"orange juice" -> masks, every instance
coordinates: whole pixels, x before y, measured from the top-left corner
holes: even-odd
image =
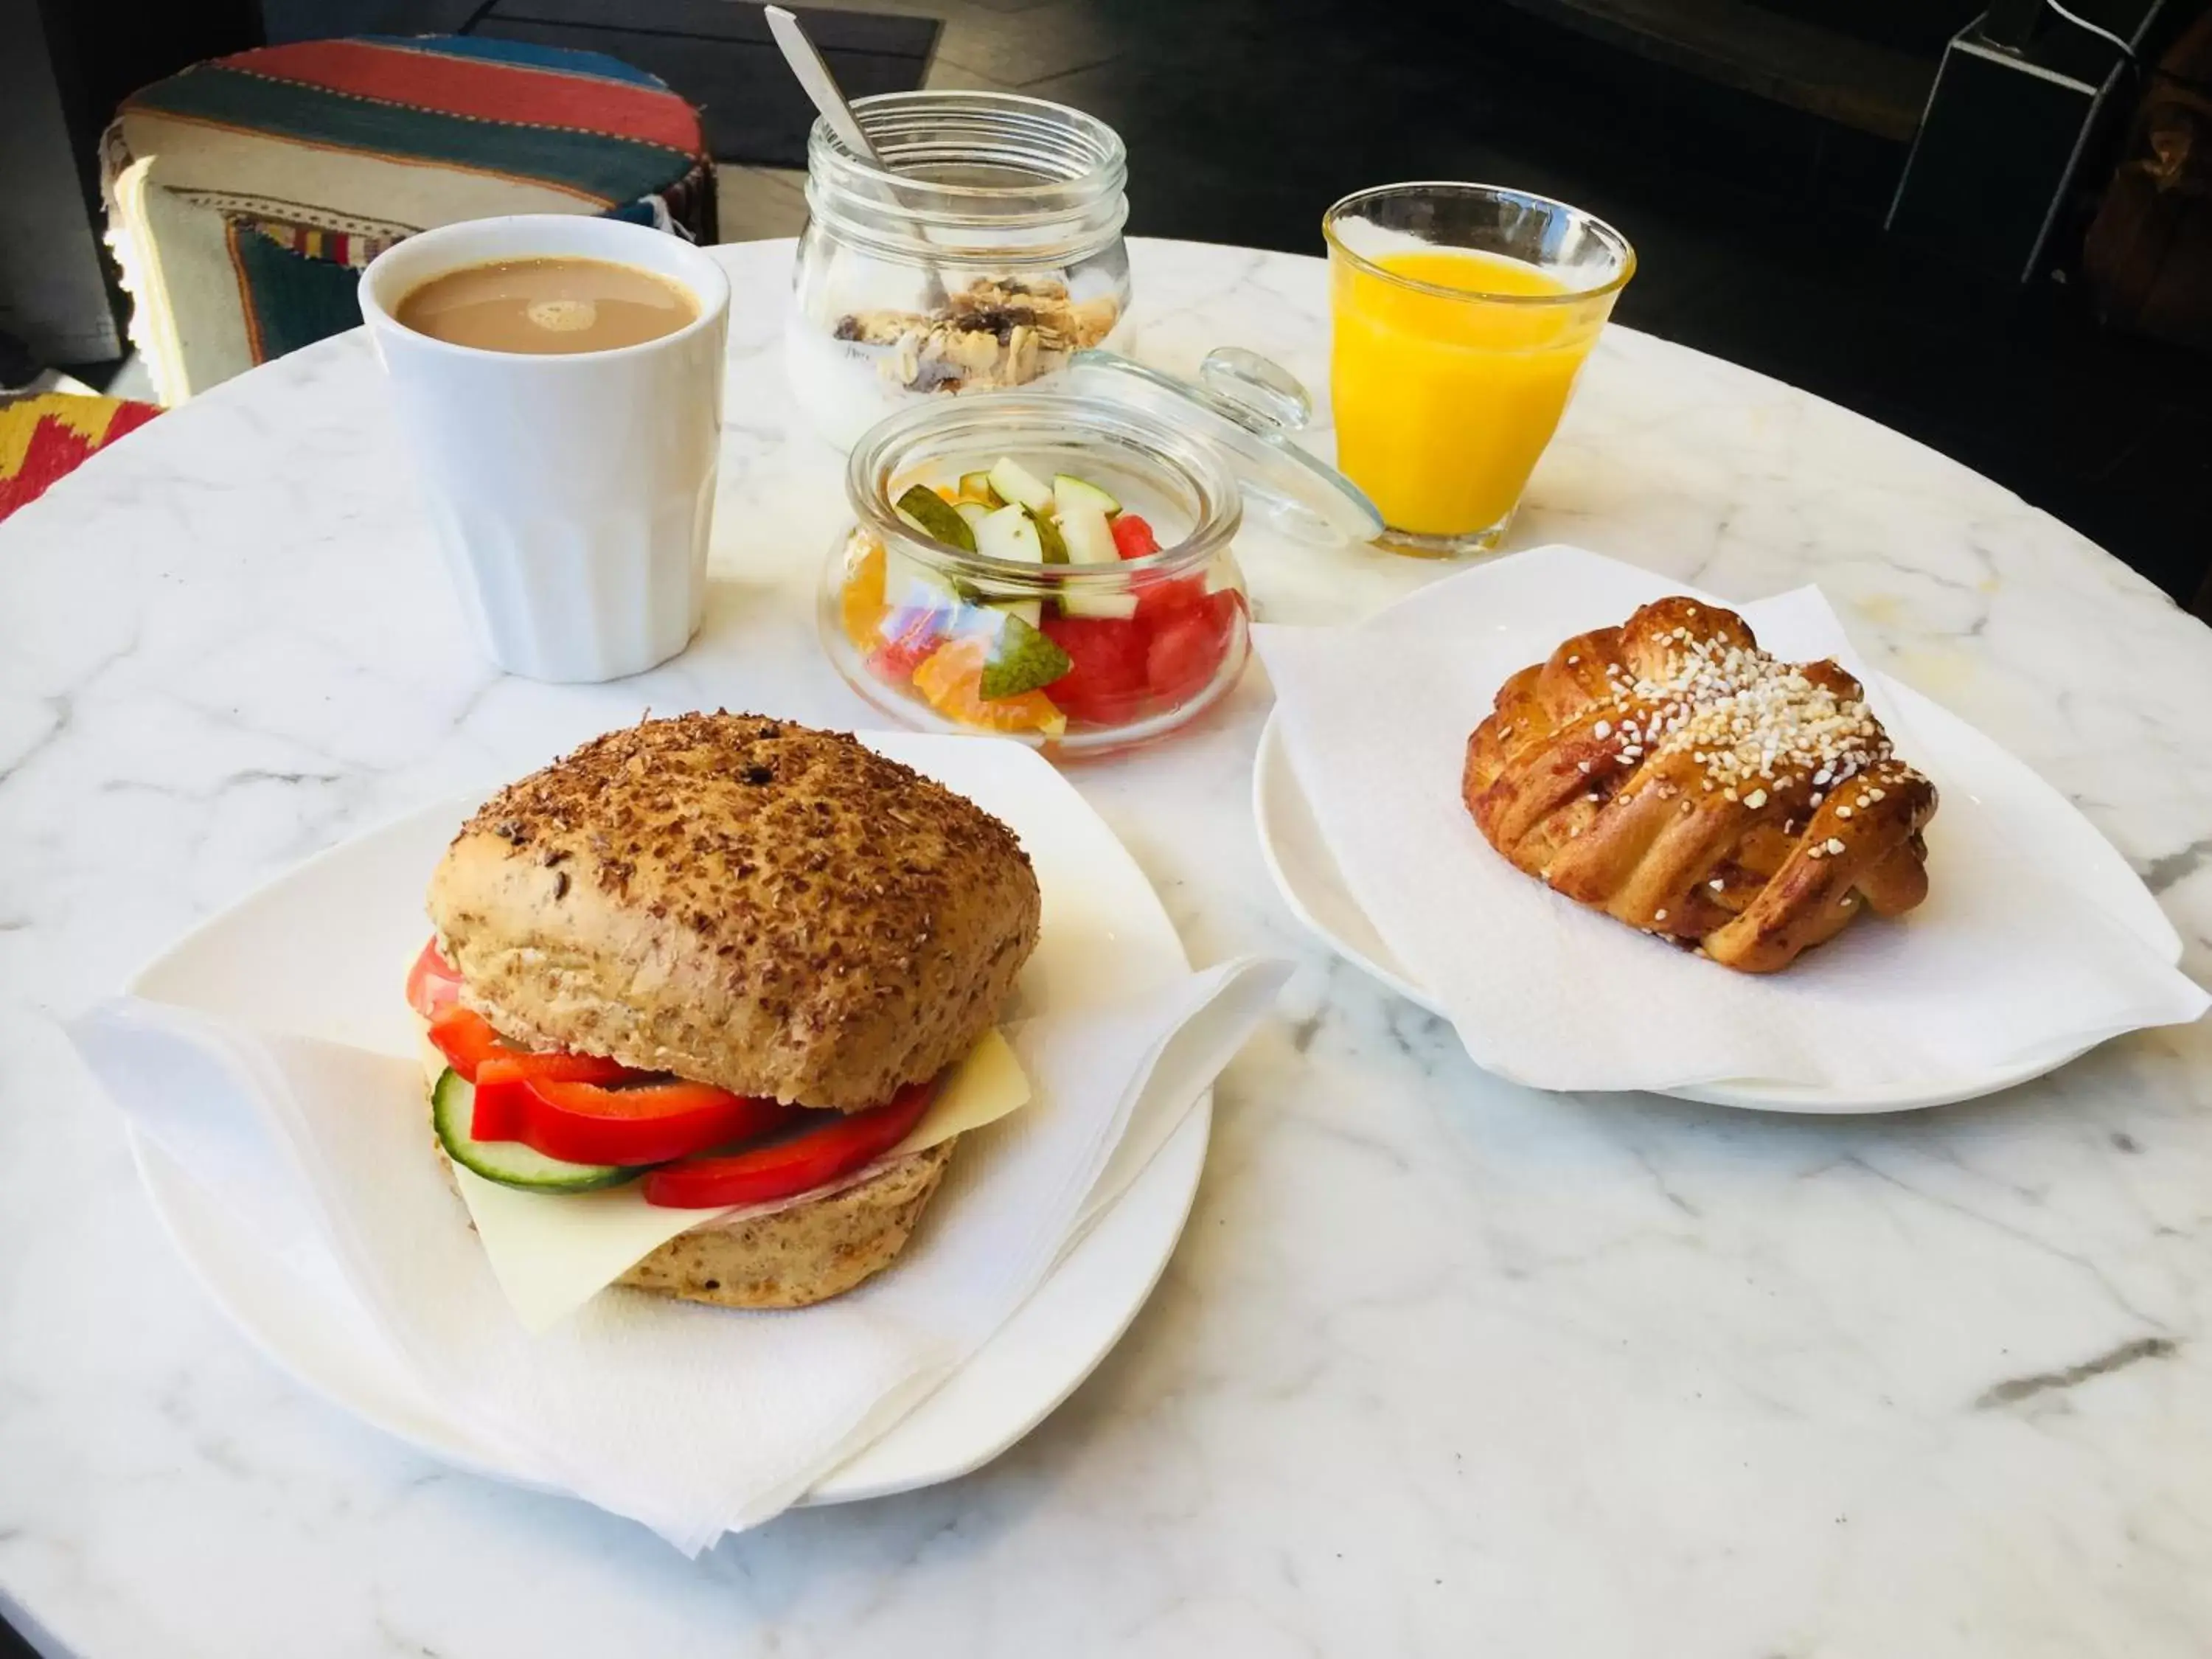
[[[1341,256],[1333,260],[1333,398],[1340,467],[1370,495],[1393,529],[1434,537],[1460,537],[1498,525],[1510,514],[1558,422],[1583,362],[1612,307],[1613,290],[1576,300],[1555,275],[1518,259],[1465,249],[1429,248],[1390,253],[1371,261],[1386,276]]]

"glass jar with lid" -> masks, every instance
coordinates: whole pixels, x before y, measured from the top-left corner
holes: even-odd
[[[820,594],[820,631],[832,662],[859,694],[894,718],[927,730],[999,732],[1069,758],[1127,750],[1182,726],[1233,689],[1248,660],[1251,600],[1234,547],[1249,507],[1304,543],[1364,542],[1381,532],[1381,518],[1356,487],[1288,439],[1305,408],[1302,390],[1266,360],[1231,349],[1209,358],[1202,386],[1192,386],[1107,351],[1081,352],[1054,386],[930,402],[880,422],[852,448],[845,480],[854,522],[831,546]]]
[[[884,166],[856,157],[817,119],[808,140],[808,227],[800,239],[784,345],[787,372],[796,397],[822,435],[842,447],[899,407],[949,394],[1022,386],[1060,374],[1076,351],[1101,345],[1115,334],[1130,304],[1129,266],[1121,233],[1127,216],[1125,149],[1113,129],[1081,112],[1040,100],[991,92],[919,91],[858,99],[854,109]]]

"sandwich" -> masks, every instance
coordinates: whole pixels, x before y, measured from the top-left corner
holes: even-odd
[[[842,1293],[890,1265],[903,1249],[953,1155],[951,1139],[903,1152],[944,1078],[988,1035],[1039,935],[1039,884],[1016,836],[971,801],[842,736],[762,717],[721,713],[656,720],[603,736],[499,793],[462,827],[432,878],[427,905],[435,932],[409,977],[409,1000],[428,1024],[434,1125],[445,1157],[487,1181],[554,1197],[634,1182],[647,1205],[712,1212],[635,1262],[618,1282],[674,1297],[734,1308],[798,1308]]]

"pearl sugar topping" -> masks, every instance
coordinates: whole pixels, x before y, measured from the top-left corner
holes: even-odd
[[[1645,754],[1655,759],[1688,751],[1712,781],[1732,792],[1740,784],[1764,802],[1765,793],[1753,780],[1786,786],[1796,776],[1808,776],[1820,785],[1838,782],[1891,756],[1891,744],[1860,697],[1844,697],[1761,649],[1694,635],[1680,627],[1668,638],[1670,662],[1663,678],[1632,680],[1615,670],[1611,706],[1630,711],[1619,723],[1638,726]],[[1615,723],[1601,720],[1592,733],[1602,738]]]

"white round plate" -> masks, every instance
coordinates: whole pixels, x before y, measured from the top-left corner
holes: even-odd
[[[399,983],[425,933],[422,898],[430,872],[476,796],[427,808],[327,850],[204,924],[136,977],[134,993],[264,1025],[411,1056],[417,1040]],[[1106,1355],[1142,1305],[1173,1252],[1196,1189],[1209,1138],[1211,1096],[1201,1098],[1023,1307],[943,1387],[874,1443],[820,1481],[802,1502],[841,1503],[925,1486],[971,1472],[1012,1445],[1063,1401]],[[1040,757],[1014,742],[874,732],[868,743],[973,799],[1014,827],[1031,856],[1042,892],[1044,923],[1022,994],[1058,999],[1130,993],[1188,969],[1181,941],[1140,868],[1073,787]],[[331,1295],[285,1262],[150,1142],[134,1135],[134,1152],[149,1197],[177,1248],[225,1313],[284,1370],[341,1407],[428,1454],[464,1468],[532,1486],[436,1408],[345,1295]]]
[[[1882,688],[1911,721],[1916,740],[1948,788],[1960,788],[1997,809],[2031,855],[2063,861],[2114,919],[2171,961],[2179,961],[2182,943],[2151,895],[2118,852],[2065,799],[2022,763],[1948,711],[1900,683],[1883,677]],[[1348,961],[1413,1003],[1448,1020],[1450,1017],[1395,957],[1347,886],[1290,763],[1273,714],[1260,740],[1254,780],[1254,808],[1263,858],[1279,890],[1299,921]],[[2078,1056],[2094,1043],[2069,1043],[2000,1068],[1929,1086],[1906,1085],[1872,1093],[1773,1081],[1713,1083],[1658,1091],[1675,1097],[1729,1107],[1799,1114],[1848,1115],[1917,1109],[1979,1097],[2039,1077]]]

